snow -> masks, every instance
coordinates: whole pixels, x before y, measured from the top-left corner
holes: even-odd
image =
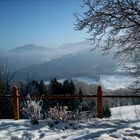
[[[62,122],[53,123],[53,121],[47,120],[41,120],[39,124],[37,125],[31,125],[29,121],[30,120],[19,120],[17,121],[9,119],[4,119],[0,120],[0,140],[140,140],[140,105],[136,105],[134,106],[125,106],[121,107],[111,108],[112,116],[111,118],[102,119],[98,119],[94,118],[89,120],[85,120],[77,122],[76,121]]]
[[[135,120],[140,118],[140,105],[134,105],[132,106],[131,104],[130,106],[126,106],[120,107],[111,108],[111,111],[112,117],[110,118],[115,119],[120,119],[127,120],[125,119],[130,120],[128,119],[132,120]]]

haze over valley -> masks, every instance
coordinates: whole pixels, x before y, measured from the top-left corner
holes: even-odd
[[[130,76],[126,76],[128,75],[124,71],[120,71],[120,69],[118,65],[117,64],[117,60],[113,58],[113,53],[111,53],[107,55],[103,55],[101,50],[97,49],[96,50],[92,50],[93,46],[87,41],[81,41],[83,42],[72,43],[62,45],[55,48],[47,47],[43,47],[38,45],[32,44],[28,44],[8,51],[8,59],[10,70],[15,73],[15,80],[26,80],[28,79],[33,80],[37,80],[50,81],[50,79],[56,78],[62,80],[60,79],[78,80],[83,81],[86,83],[96,83],[100,80],[105,87],[111,89],[125,88],[126,87],[131,83]],[[121,85],[119,84],[121,81]]]
[[[30,44],[10,50],[8,53],[8,60],[10,65],[11,71],[15,71],[16,73],[16,78],[19,79],[26,79],[28,74],[28,78],[32,78],[39,80],[48,80],[55,77],[58,78],[70,78],[76,76],[83,76],[94,77],[101,74],[104,75],[117,74],[121,74],[117,71],[117,67],[116,60],[112,59],[113,58],[112,54],[106,55],[102,55],[102,53],[99,49],[92,51],[91,52],[92,47],[93,46],[88,43],[88,41],[82,41],[84,42],[80,42],[71,44],[66,44],[62,46],[55,48],[50,48],[38,46],[34,44]]]

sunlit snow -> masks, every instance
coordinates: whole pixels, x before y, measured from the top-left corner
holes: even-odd
[[[112,113],[112,117],[108,119],[96,119],[94,118],[89,120],[85,120],[78,123],[73,121],[69,122],[61,122],[57,124],[52,127],[49,127],[46,120],[44,120],[40,121],[39,125],[31,125],[29,121],[27,120],[17,120],[19,121],[12,120],[8,120],[4,119],[0,120],[0,140],[139,140],[140,138],[140,105],[136,105],[138,106],[126,106],[122,107],[114,108],[111,109]]]

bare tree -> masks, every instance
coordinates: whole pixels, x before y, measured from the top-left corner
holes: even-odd
[[[102,48],[104,53],[109,53],[112,48],[115,52],[115,57],[123,59],[127,60],[133,53],[135,51],[139,48],[140,48],[140,0],[84,0],[84,2],[83,7],[84,7],[86,11],[82,14],[77,13],[75,14],[77,21],[76,27],[75,28],[76,30],[80,30],[87,29],[87,32],[91,34],[91,36],[90,40],[92,40],[95,45],[95,48],[98,47]]]
[[[4,53],[0,52],[0,97],[1,95],[0,102],[0,118],[10,118],[12,115],[12,108],[11,110],[12,106],[11,101],[9,98],[3,98],[1,97],[7,95],[11,94],[11,88],[10,90],[11,81],[13,78],[13,74],[11,75],[9,70],[8,68],[8,64],[7,59],[4,55]]]
[[[133,55],[132,60],[130,64],[130,66],[129,64],[126,68],[131,76],[135,79],[133,83],[130,87],[130,88],[134,90],[134,92],[140,95],[140,48],[139,51],[135,52],[134,57]]]
[[[10,81],[9,76],[10,76],[9,73],[7,61],[6,57],[3,56],[3,55],[1,51],[0,58],[0,93],[1,95],[5,95],[7,93],[7,89],[9,84],[9,79]]]

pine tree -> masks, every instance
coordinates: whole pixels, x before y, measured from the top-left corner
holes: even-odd
[[[66,95],[70,93],[70,84],[68,80],[65,80],[63,83],[63,94]]]
[[[57,95],[60,94],[58,95],[62,94],[63,90],[62,88],[62,84],[58,82],[56,78],[52,79],[54,80],[51,80],[50,86],[51,90],[51,94]]]
[[[40,94],[42,95],[43,93],[43,95],[47,94],[47,88],[43,81],[42,82],[42,79],[38,85],[38,89]]]
[[[72,80],[70,82],[70,89],[69,87],[70,91],[70,94],[73,95],[75,91],[75,87]]]

